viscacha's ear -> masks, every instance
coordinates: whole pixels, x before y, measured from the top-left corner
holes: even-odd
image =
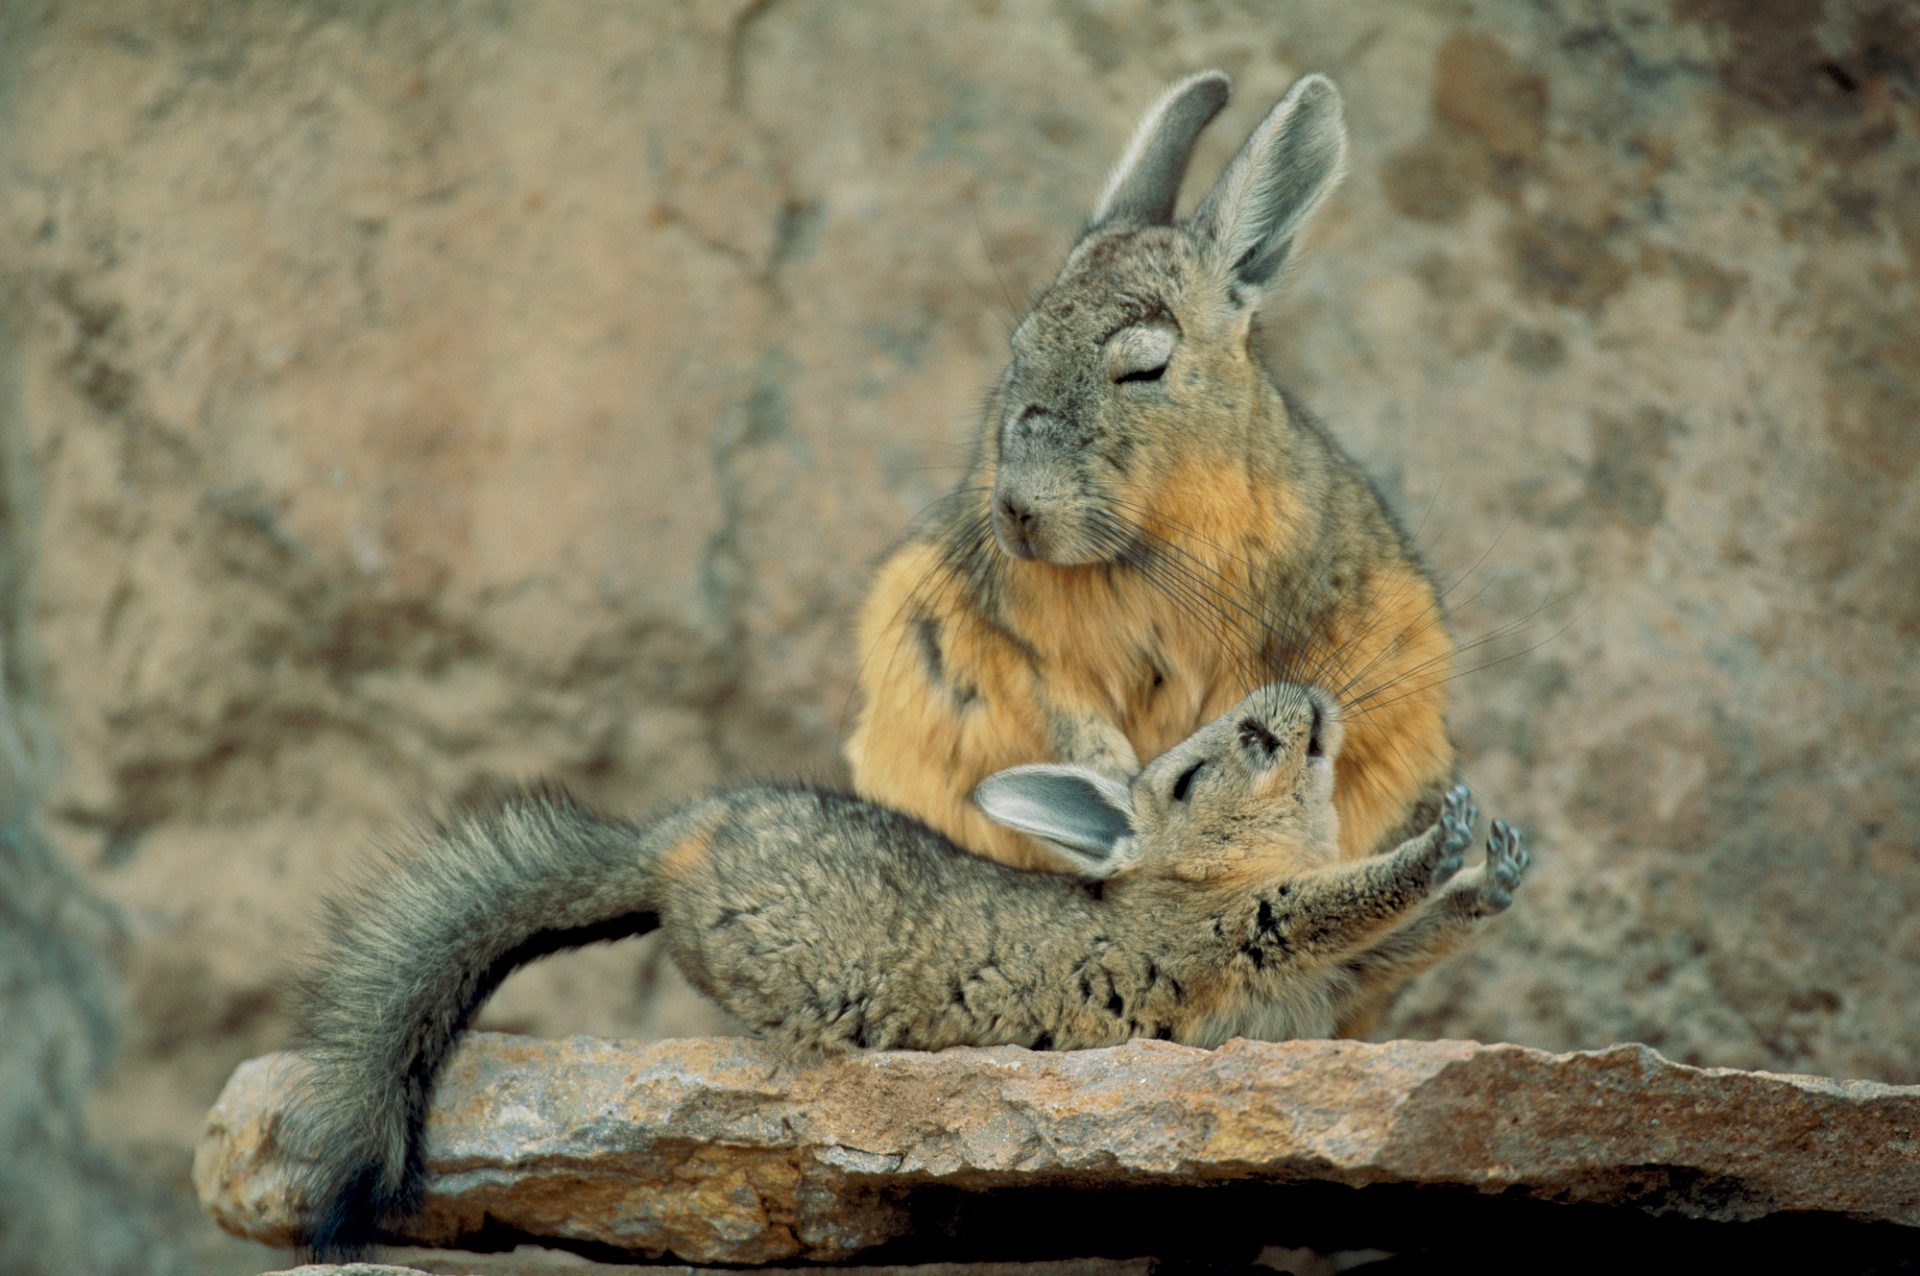
[[[1127,786],[1116,778],[1082,766],[1037,764],[1006,769],[990,776],[977,786],[972,797],[981,811],[996,823],[1033,836],[1059,853],[1053,870],[1096,880],[1110,877],[1127,863],[1126,850],[1130,842],[1132,806]]]
[[[1090,224],[1096,226],[1123,219],[1150,225],[1168,223],[1172,217],[1180,188],[1198,135],[1226,104],[1231,89],[1228,77],[1216,70],[1193,75],[1170,88],[1142,118],[1097,203]]]
[[[1259,289],[1272,282],[1287,259],[1297,232],[1339,180],[1345,167],[1346,139],[1340,96],[1332,81],[1316,73],[1297,82],[1254,131],[1194,214],[1193,225],[1208,245],[1228,285]]]

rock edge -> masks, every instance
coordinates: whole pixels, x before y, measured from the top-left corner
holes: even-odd
[[[1920,1087],[1679,1065],[1640,1045],[1564,1054],[1465,1042],[1235,1041],[1213,1052],[1148,1040],[1086,1052],[1036,1053],[1013,1047],[867,1054],[810,1065],[793,1064],[754,1040],[717,1038],[645,1043],[474,1035],[446,1068],[430,1122],[428,1203],[404,1239],[443,1246],[482,1233],[710,1263],[841,1260],[900,1239],[926,1220],[916,1201],[928,1192],[1093,1191],[1299,1184],[1420,1187],[1735,1222],[1792,1214],[1920,1227]],[[274,1129],[287,1096],[286,1055],[241,1064],[210,1113],[193,1168],[201,1204],[228,1232],[274,1244],[290,1243],[293,1209]]]

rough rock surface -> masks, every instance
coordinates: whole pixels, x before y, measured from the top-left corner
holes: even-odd
[[[1022,297],[1052,272],[1143,104],[1176,75],[1217,64],[1238,90],[1195,164],[1208,175],[1294,75],[1326,70],[1347,94],[1354,160],[1265,328],[1271,361],[1397,499],[1452,593],[1466,640],[1522,623],[1458,689],[1466,772],[1489,807],[1529,825],[1543,854],[1526,901],[1486,944],[1416,986],[1388,1030],[1572,1048],[1641,1039],[1687,1062],[1920,1081],[1920,733],[1920,11],[1898,0],[1417,0],[1391,5],[946,0],[880,9],[813,0],[435,5],[12,0],[0,9],[0,457],[5,470],[8,682],[36,753],[35,819],[125,921],[123,1062],[93,1121],[183,1219],[190,1133],[235,1062],[286,1040],[275,988],[320,883],[391,820],[504,777],[549,773],[629,811],[735,775],[837,771],[854,662],[849,620],[870,562],[947,484]],[[615,948],[562,959],[509,983],[488,1021],[541,1033],[687,1034],[716,1026],[652,956]],[[198,1270],[259,1271],[269,1256],[221,1250],[207,1228],[188,1243]]]
[[[445,1245],[481,1233],[604,1246],[713,1264],[841,1259],[913,1238],[947,1258],[993,1245],[996,1229],[976,1224],[929,1243],[926,1197],[982,1192],[1003,1212],[1028,1193],[1092,1193],[1114,1211],[1121,1192],[1305,1183],[1465,1190],[1504,1198],[1599,1205],[1723,1222],[1816,1214],[1920,1229],[1920,1087],[1686,1067],[1636,1045],[1570,1055],[1461,1042],[1236,1042],[1212,1052],[1147,1040],[1108,1050],[1049,1054],[1011,1048],[869,1055],[796,1068],[749,1039],[715,1038],[639,1045],[576,1038],[560,1043],[482,1034],[450,1064],[430,1124],[428,1201],[407,1239]],[[227,1229],[275,1244],[287,1242],[291,1208],[273,1134],[281,1105],[284,1055],[243,1064],[212,1111],[194,1166],[202,1203]],[[1245,1209],[1236,1221],[1256,1241],[1284,1243],[1286,1210]],[[1057,1243],[1112,1244],[1108,1236],[1067,1237]]]
[[[600,1263],[561,1251],[523,1249],[508,1254],[456,1255],[413,1252],[402,1262],[365,1262],[336,1265],[312,1264],[265,1274],[269,1276],[569,1276],[632,1276],[636,1268],[630,1263]],[[1149,1259],[1088,1259],[1026,1263],[1004,1262],[841,1267],[834,1269],[844,1276],[1154,1276],[1160,1265]],[[1260,1257],[1277,1261],[1261,1264],[1282,1271],[1294,1271],[1301,1262],[1316,1276],[1327,1276],[1344,1269],[1336,1258],[1322,1262],[1312,1256],[1280,1252]],[[645,1269],[646,1276],[717,1276],[729,1270],[654,1263]],[[756,1268],[760,1276],[817,1276],[819,1268]]]

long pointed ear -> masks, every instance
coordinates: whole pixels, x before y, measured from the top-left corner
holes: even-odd
[[[1056,870],[1091,879],[1107,879],[1125,865],[1124,849],[1131,837],[1132,804],[1127,787],[1117,779],[1083,766],[1036,764],[1000,771],[981,782],[974,791],[974,803],[994,822],[1037,838],[1058,852]]]
[[[1149,224],[1166,224],[1171,220],[1183,178],[1198,135],[1226,104],[1230,91],[1229,77],[1216,70],[1193,75],[1170,88],[1142,118],[1096,205],[1091,224],[1095,226],[1122,219]]]
[[[1339,180],[1344,170],[1346,139],[1339,93],[1331,81],[1316,73],[1298,81],[1253,132],[1194,215],[1193,225],[1209,243],[1229,283],[1259,288],[1271,282],[1285,261],[1297,231]]]

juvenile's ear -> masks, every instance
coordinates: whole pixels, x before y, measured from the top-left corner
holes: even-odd
[[[1182,180],[1198,135],[1226,104],[1231,89],[1228,77],[1216,70],[1193,75],[1170,88],[1142,118],[1095,207],[1091,225],[1098,226],[1121,218],[1148,224],[1166,224],[1171,220]]]
[[[1126,785],[1109,775],[1076,765],[1035,764],[1000,771],[981,782],[972,795],[977,806],[994,822],[1033,836],[1059,851],[1057,870],[1092,879],[1108,878],[1125,865],[1124,849],[1131,836],[1131,799]]]
[[[1332,81],[1315,73],[1299,80],[1257,127],[1194,214],[1193,224],[1207,242],[1228,283],[1259,288],[1270,283],[1286,260],[1297,231],[1338,182],[1344,170],[1346,140],[1340,96]]]

